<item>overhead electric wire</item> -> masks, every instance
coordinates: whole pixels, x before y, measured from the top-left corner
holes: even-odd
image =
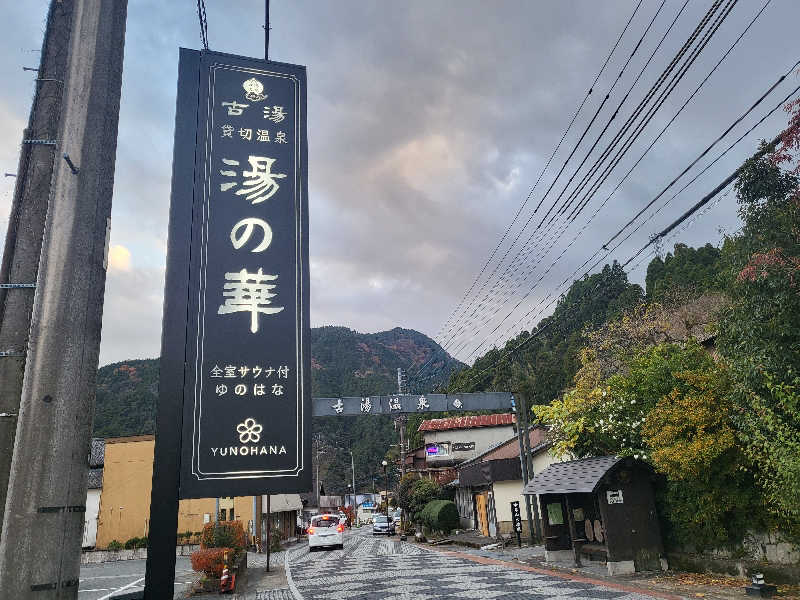
[[[606,242],[605,246],[612,241],[623,231],[629,226],[668,190],[679,179],[700,160],[723,138],[751,112],[800,64],[800,59],[794,65],[771,86],[761,97],[710,145],[689,165],[665,187],[659,195],[654,198],[647,204],[622,227],[621,230]]]
[[[675,56],[656,82],[651,88],[643,101],[642,100],[634,113],[628,120],[624,126],[622,131],[615,136],[611,143],[613,144],[621,138],[630,126],[630,124],[642,111],[649,101],[649,99],[653,97],[666,79],[675,67],[680,61],[706,26],[717,10],[722,3],[722,0],[717,0],[703,17],[692,33]],[[445,348],[466,329],[467,325],[471,322],[470,320],[485,303],[489,296],[485,295],[473,312],[466,317],[466,323],[447,340],[443,340],[442,345]],[[522,233],[530,223],[534,215],[532,214],[517,236],[512,245],[506,253],[506,257],[510,250],[515,245]],[[534,230],[530,235],[523,246],[523,249],[518,253],[517,257],[523,252],[533,238],[536,232]],[[508,272],[513,268],[516,261],[516,257],[506,269],[501,277],[502,280]],[[735,4],[737,0],[728,0],[728,8],[733,4]],[[606,150],[602,158],[610,152],[609,148],[613,149],[612,145],[610,145]],[[641,70],[637,79],[640,77],[644,69]],[[662,43],[664,38],[663,37],[659,45]],[[552,188],[552,184],[548,191],[549,192]],[[726,14],[724,9],[722,14]],[[696,57],[697,53],[696,51],[694,55]],[[547,214],[551,214],[549,210]],[[495,269],[495,273],[499,265]],[[671,24],[670,29],[673,28]],[[663,98],[667,97],[662,95]],[[553,206],[558,202],[556,201]],[[459,319],[460,321],[465,319]],[[451,326],[452,331],[453,326]]]
[[[643,247],[621,264],[623,268],[629,264],[648,247],[656,243],[660,239],[679,226],[728,186],[738,175],[743,167],[739,167],[735,171],[691,208],[686,211],[659,234],[652,237]],[[465,383],[472,384],[481,380],[474,377],[492,369],[502,361],[511,356],[550,327],[555,322],[551,320],[544,326],[531,333],[528,337],[512,348],[504,351],[502,355],[493,363],[477,372],[472,378]],[[773,149],[783,136],[783,132],[765,147],[760,150],[750,158],[756,158],[762,156]],[[609,255],[626,240],[621,240],[612,250],[607,250],[606,254],[593,264],[589,271],[607,259]],[[580,300],[587,298],[602,286],[603,282],[599,281],[592,290],[588,291]],[[559,296],[541,309],[539,314],[559,298]],[[777,109],[773,109],[759,121],[759,124]],[[590,258],[580,267],[573,272],[573,276],[587,263]],[[644,257],[634,266],[634,270],[643,262]],[[800,90],[799,85],[787,98]],[[523,318],[524,320],[535,309],[531,309]],[[577,307],[577,301],[572,305]],[[571,279],[567,278],[564,283]],[[596,252],[594,257],[600,252]],[[751,132],[752,128],[747,133]]]
[[[527,338],[511,350],[503,350],[504,354],[500,357],[492,364],[477,371],[466,383],[473,383],[480,380],[474,376],[487,372],[495,366],[512,355],[522,347],[528,343],[531,339]],[[727,196],[730,190],[716,199],[710,204],[705,207],[697,217],[679,229],[668,238],[671,239],[681,232],[685,230],[699,218],[705,214]],[[604,281],[599,281],[594,288],[586,292],[578,301],[574,302],[571,308],[578,308],[578,302],[583,300],[602,287]],[[630,270],[635,271],[646,260],[657,253],[658,249],[656,248],[644,256]],[[530,336],[534,338],[541,334],[542,331],[549,329],[554,321],[549,321],[547,324],[531,332]],[[540,314],[555,301],[563,296],[563,291],[559,297],[553,300],[537,314]],[[635,256],[624,263],[623,267],[629,263]],[[545,300],[553,296],[552,292]]]
[[[730,145],[713,161],[702,170],[691,180],[686,184],[661,207],[656,212],[653,216],[656,214],[673,199],[690,185],[695,182],[698,178],[723,157],[757,127],[777,110],[786,103],[787,100],[800,90],[800,86],[798,86],[791,92],[772,109]],[[650,218],[642,222],[635,228],[616,245],[610,251],[608,248],[608,244],[619,236],[627,227],[627,225],[621,229],[605,244],[600,248],[608,251],[605,256],[617,248],[641,228]],[[480,349],[497,330],[502,323],[518,308],[522,301],[528,297],[531,292],[528,292],[517,304],[488,335],[479,346],[474,349],[467,358],[468,359]],[[582,270],[585,265],[593,258],[599,254],[600,250],[598,250],[577,269]],[[562,253],[550,266],[543,276],[552,268],[564,253],[566,249]],[[663,190],[655,199],[648,204],[648,206],[652,206],[653,202],[663,195]],[[719,192],[725,186],[715,191],[709,198]],[[718,138],[712,146],[716,144],[722,138]],[[747,111],[751,112],[756,105]],[[708,149],[702,154],[704,155],[707,153]],[[735,174],[730,176],[730,178],[734,178]],[[774,90],[774,85],[770,90],[770,91]],[[698,161],[693,161],[692,165],[696,163]],[[726,133],[730,131],[730,127],[726,132]],[[598,264],[596,263],[592,268]],[[738,170],[734,173],[738,173]]]
[[[454,313],[456,312],[473,288],[497,251],[501,246],[510,231],[535,190],[542,178],[553,158],[563,142],[567,134],[592,91],[598,80],[604,71],[610,59],[631,22],[642,3],[642,0],[640,0],[630,17],[624,28],[606,59],[584,99],[579,106],[569,125],[562,136],[561,140],[554,150],[544,168],[540,174],[536,182],[509,225],[498,244],[487,261],[465,296],[464,297]],[[588,125],[585,129],[572,152],[566,160],[568,162],[576,150],[578,146],[599,114],[609,97],[608,93]],[[509,249],[498,264],[502,264],[510,249],[514,246],[513,242]],[[497,266],[487,280],[490,280],[496,270]],[[560,175],[566,165],[566,161],[559,174]],[[483,289],[483,285],[478,293],[479,294]],[[537,206],[534,213],[538,210],[539,206]],[[621,71],[620,76],[623,75]],[[559,178],[557,174],[556,179]],[[486,282],[483,283],[485,287]]]
[[[592,147],[593,150],[600,140],[603,134],[616,116],[617,114],[646,69],[670,32],[687,5],[689,0],[686,0],[661,38],[659,42],[652,52],[644,65],[641,69],[620,103],[605,128]],[[505,277],[511,270],[511,275],[514,276],[530,255],[531,252],[537,247],[540,240],[538,238],[532,247],[530,246],[530,242],[533,237],[533,233],[525,243],[520,252],[515,257],[500,277],[501,285],[506,281]],[[533,213],[523,227],[523,231],[529,225],[533,217]],[[495,295],[499,295],[502,289],[495,291]],[[644,36],[643,35],[636,47],[640,45]],[[482,305],[488,297],[484,297],[481,302]],[[648,27],[649,30],[655,18],[655,16]],[[518,263],[518,259],[520,256],[524,256]],[[508,299],[508,294],[506,294],[504,299]],[[586,158],[584,160],[581,165],[585,162]],[[628,62],[630,62],[630,58],[629,56]],[[525,278],[527,280],[527,274]]]
[[[699,173],[661,206],[646,220],[640,223],[612,248],[608,250],[607,245],[602,246],[559,285],[555,289],[563,287],[594,258],[604,249],[607,252],[586,271],[589,272],[606,259],[628,239],[672,200],[723,157],[757,127],[781,107],[795,94],[800,90],[800,84],[727,148]],[[679,218],[657,235],[652,237],[645,245],[625,262],[622,266],[626,266],[646,249],[673,230],[700,209],[733,181],[741,170],[740,166],[719,185],[691,208],[683,213]],[[555,299],[544,306],[541,305],[554,294],[555,290],[536,306],[532,308],[516,322],[515,326],[527,319],[539,307],[539,315],[553,303]],[[757,158],[772,150],[782,138],[783,132],[776,137],[765,147],[756,152],[751,158]],[[480,349],[492,335],[491,333],[470,355]],[[514,325],[503,333],[508,336]]]
[[[767,0],[756,14],[742,33],[737,38],[715,65],[704,79],[700,83],[675,114],[654,139],[639,158],[620,181],[601,205],[601,207],[605,205],[610,198],[615,193],[645,156],[647,155],[654,145],[700,90],[707,81],[720,65],[724,61],[771,2],[773,0]],[[577,211],[573,211],[570,215],[570,222],[574,221],[576,217],[583,209],[591,198],[582,200]]]
[[[705,14],[679,50],[659,76],[646,95],[640,102],[614,137],[581,180],[579,186],[594,174],[599,166],[613,150],[631,126],[645,109],[652,98],[657,94],[661,87],[689,50],[721,5],[723,0],[716,0]],[[542,218],[537,226],[537,230],[542,226],[557,205],[559,200],[567,188],[565,188],[547,212]]]
[[[204,50],[208,50],[209,48],[208,40],[207,23],[205,1],[203,0],[197,0],[197,6],[198,16],[200,27],[200,31],[202,44]]]
[[[770,2],[772,0],[767,0],[767,1],[758,12],[745,29],[730,47],[720,60],[716,64],[709,74],[707,75],[696,89],[670,121],[649,146],[645,152],[628,172],[623,179],[612,192],[595,211],[587,224],[583,226],[578,235],[579,235],[594,218],[610,198],[627,178],[635,167],[644,157],[664,132],[696,94],[722,62],[730,53],[750,28]],[[498,309],[487,319],[480,325],[480,329],[487,324],[499,311]],[[577,214],[568,223],[563,226],[557,235],[560,235],[566,229],[566,225],[572,223],[577,216]],[[572,245],[578,236],[576,236],[568,246],[568,247]],[[528,279],[527,278],[530,273],[525,276],[523,281]],[[537,284],[543,279],[541,278],[535,283]],[[563,251],[559,257],[563,256],[564,252]],[[552,268],[552,264],[548,271]],[[585,201],[582,206],[585,206]]]
[[[579,147],[581,143],[587,134],[589,130],[594,123],[605,104],[611,96],[611,93],[621,78],[633,57],[640,47],[644,38],[649,31],[652,26],[655,19],[662,9],[664,5],[664,2],[662,2],[644,32],[631,52],[627,60],[617,76],[608,92],[602,101],[600,105],[579,139],[576,143],[572,151],[566,159],[564,163],[553,181],[548,189],[545,193],[537,206],[534,210],[526,223],[517,235],[501,259],[496,265],[492,272],[484,282],[477,294],[480,295],[483,290],[490,280],[491,281],[498,269],[504,262],[511,250],[515,247],[516,243],[519,239],[521,237],[522,233],[530,222],[533,216],[539,208],[546,197],[561,175],[571,159]],[[445,346],[454,336],[447,337],[451,332],[453,328],[452,324],[448,330],[444,332],[444,337],[448,338],[442,341]],[[481,300],[478,308],[483,305],[486,298],[485,295]],[[507,230],[503,237],[503,240],[501,240],[501,245],[507,234],[509,230]],[[459,304],[459,308],[463,304],[464,298],[462,300]],[[473,313],[468,316],[467,319],[471,318],[474,314],[474,310]],[[460,322],[463,318],[463,317],[456,320],[456,323]],[[484,272],[486,265],[483,266],[485,267],[481,270],[481,274]],[[519,216],[519,211],[514,220]],[[659,41],[659,46],[663,41],[663,37],[660,43]],[[469,310],[469,305],[465,310]],[[720,2],[723,0],[718,0],[716,1]],[[672,26],[671,24],[670,28],[671,30]],[[470,304],[474,304],[474,300],[473,302]],[[458,333],[454,334],[458,336]],[[683,10],[681,8],[681,13]],[[628,23],[630,23],[630,18]],[[533,190],[531,190],[532,195]],[[498,249],[496,247],[495,251]],[[507,268],[506,272],[509,270]],[[632,14],[631,20],[633,16]],[[641,76],[641,72],[639,76]],[[638,10],[638,4],[637,7]],[[674,20],[673,23],[674,26]],[[610,59],[610,53],[609,56]],[[638,76],[637,79],[638,82]],[[551,158],[552,161],[552,155]],[[538,185],[538,179],[537,182]]]
[[[610,163],[606,165],[598,178],[593,184],[589,184],[591,178],[587,179],[573,191],[568,200],[558,212],[558,216],[563,215],[570,207],[578,196],[588,184],[590,189],[584,197],[584,201],[587,197],[591,198],[596,193],[645,129],[658,111],[686,74],[719,28],[730,13],[738,0],[728,0],[728,4],[716,18],[716,20],[704,34],[700,41],[684,64],[672,78],[666,90],[662,91],[660,96],[650,108],[634,130],[628,137],[612,159]]]
[[[611,49],[583,99],[576,110],[571,120],[533,186],[497,245],[473,282],[445,323],[440,330],[447,326],[449,322],[469,295],[507,236],[532,195],[572,127],[602,74],[605,70],[612,56],[642,4],[643,0],[639,0],[622,31]],[[200,14],[200,0],[198,0],[198,14]],[[202,27],[203,19],[201,16],[201,35],[203,32]],[[207,43],[203,44],[207,49]]]
[[[603,261],[657,214],[670,202],[693,183],[748,135],[785,104],[787,100],[800,91],[800,84],[798,86],[738,138],[691,180],[686,184],[660,207],[647,219],[640,223],[612,248],[608,249],[608,243],[601,246],[601,250],[606,250],[606,254],[593,264],[588,270],[590,271]],[[739,174],[741,167],[739,167],[691,209],[687,211],[671,226],[664,230],[661,234],[654,236],[632,257],[621,266],[626,266],[645,249],[695,212],[731,183]],[[591,256],[557,287],[561,287],[568,282],[594,258],[601,253],[599,249]],[[780,141],[782,133],[766,146],[752,156],[756,158],[764,155]],[[472,352],[470,356],[480,349],[496,329]],[[524,315],[517,323],[526,319],[535,308]],[[508,335],[509,329],[502,335]]]

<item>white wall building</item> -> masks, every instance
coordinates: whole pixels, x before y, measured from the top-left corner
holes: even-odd
[[[89,467],[87,493],[85,506],[83,538],[82,543],[82,548],[92,548],[96,545],[97,529],[103,478],[105,442],[102,438],[92,438],[88,459]]]

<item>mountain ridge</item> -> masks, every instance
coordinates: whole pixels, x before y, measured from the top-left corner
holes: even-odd
[[[463,364],[449,356],[436,342],[421,332],[400,327],[373,333],[362,333],[344,326],[328,325],[311,329],[312,394],[316,396],[361,396],[390,394],[396,392],[396,371],[398,367],[413,371],[426,362],[435,354],[441,358],[434,361],[438,376],[430,382],[430,389],[446,385],[451,372],[463,368]],[[94,433],[98,437],[117,437],[154,433],[155,427],[156,403],[158,392],[159,358],[125,360],[105,365],[98,370]]]

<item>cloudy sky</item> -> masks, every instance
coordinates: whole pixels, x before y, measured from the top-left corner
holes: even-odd
[[[565,229],[559,220],[535,233],[528,248],[513,262],[533,229],[524,232],[488,285],[481,278],[466,303],[466,315],[442,328],[526,198],[637,4],[641,4],[579,116],[483,278],[491,272],[544,194],[612,85],[611,97],[530,225],[536,225],[588,150],[674,20],[678,18],[575,183],[614,136],[707,11],[713,0],[690,0],[680,15],[684,0],[467,1],[463,0],[365,1],[272,0],[270,58],[308,66],[308,122],[311,229],[312,325],[342,324],[367,333],[402,325],[434,336],[467,361],[549,312],[551,294],[614,232],[647,203],[800,58],[796,32],[800,6],[795,0],[772,0],[740,42],[592,220],[588,220],[762,7],[763,0],[740,1],[575,222]],[[194,1],[129,0],[113,213],[111,260],[106,289],[101,365],[133,357],[155,357],[159,349],[178,56],[179,47],[200,48],[199,28]],[[20,140],[33,92],[33,74],[21,68],[38,64],[47,2],[8,2],[1,27],[0,169],[15,173]],[[777,111],[608,257],[623,260],[728,175],[755,147],[759,138],[772,138],[786,124],[786,114]],[[210,49],[256,57],[263,56],[263,3],[259,0],[207,0]],[[732,193],[668,243],[712,244],[739,226]],[[667,199],[800,83],[795,72],[667,194]],[[13,191],[13,177],[0,180],[0,226],[5,229]],[[627,67],[623,67],[651,21],[652,25]],[[580,235],[551,269],[546,269],[580,231]],[[630,274],[641,283],[646,261]]]

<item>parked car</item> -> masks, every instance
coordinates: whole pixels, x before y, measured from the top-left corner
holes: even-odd
[[[373,521],[373,535],[386,534],[390,536],[396,534],[396,527],[391,518],[386,515],[379,514],[374,516]]]
[[[309,527],[307,531],[308,535],[309,551],[313,551],[317,548],[325,547],[343,549],[344,526],[339,521],[338,515],[328,514],[313,516]]]

